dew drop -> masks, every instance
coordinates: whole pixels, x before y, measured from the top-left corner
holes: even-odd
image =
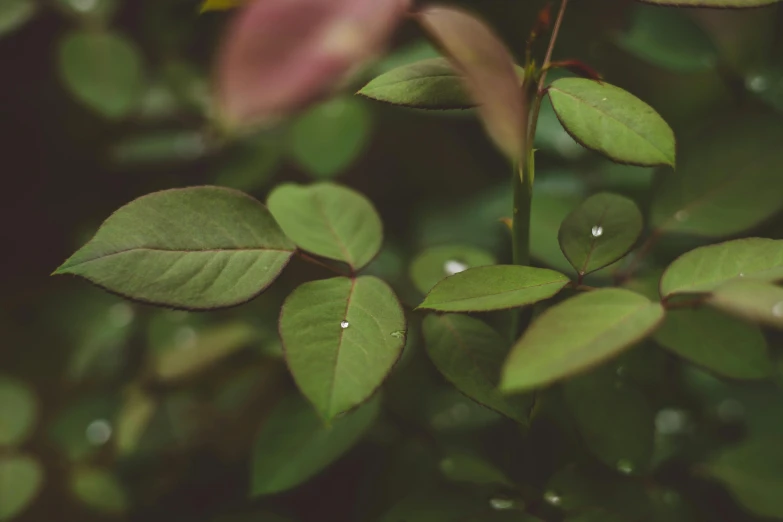
[[[87,439],[90,444],[97,446],[103,445],[111,439],[112,431],[111,423],[104,419],[98,419],[90,423],[87,427],[85,433]]]
[[[83,12],[87,12],[91,11],[95,9],[97,5],[97,0],[72,0],[71,3],[74,8],[78,11]]]
[[[688,220],[689,218],[689,214],[688,212],[684,210],[679,210],[681,211],[676,212],[675,216],[674,216],[676,220],[680,222],[684,222]]]
[[[405,330],[399,330],[391,333],[392,337],[400,339],[404,339],[407,335]]]
[[[448,275],[452,275],[463,272],[469,268],[467,265],[459,261],[454,260],[450,260],[445,263],[443,268],[444,272]]]
[[[603,101],[607,101],[607,98],[605,97],[601,100]]]
[[[632,462],[626,459],[620,459],[616,465],[616,469],[621,473],[625,475],[629,475],[634,472],[634,466]]]
[[[684,431],[688,420],[688,416],[686,412],[677,409],[667,408],[659,411],[656,415],[655,420],[655,424],[657,432],[662,435],[673,435]]]
[[[742,278],[745,277],[745,274],[741,272],[738,275],[738,277]]]
[[[555,491],[550,490],[545,492],[544,496],[544,500],[549,504],[553,506],[558,506],[562,504],[562,499]]]
[[[783,318],[783,301],[781,301],[774,305],[772,309],[772,313],[775,317],[779,318]]]
[[[769,85],[767,78],[761,75],[755,75],[747,79],[746,83],[746,87],[753,92],[759,93],[764,91],[768,89]]]
[[[344,320],[340,323],[341,328],[343,329],[347,329],[350,325],[350,324],[348,321]]]
[[[490,505],[492,509],[499,510],[509,510],[514,508],[515,504],[513,500],[505,498],[492,498],[490,501]]]
[[[591,230],[592,236],[598,238],[596,237],[600,237],[603,235],[604,231],[603,227],[599,226],[594,226]]]
[[[627,373],[627,367],[624,365],[618,365],[615,372],[617,376],[621,377],[625,377]]]

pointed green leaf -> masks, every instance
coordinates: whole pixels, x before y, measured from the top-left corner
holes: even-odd
[[[619,46],[631,54],[657,66],[677,72],[690,72],[701,71],[715,67],[718,59],[718,51],[708,34],[686,13],[681,10],[639,5],[633,9],[630,28],[617,39]]]
[[[33,18],[37,10],[37,3],[33,0],[4,0],[0,5],[0,36],[4,35],[13,31],[20,27]]]
[[[426,297],[424,302],[417,308],[441,311],[459,312],[499,310],[529,305],[554,296],[569,283],[569,279],[564,275],[551,270],[522,266],[506,265],[472,268],[448,277],[437,284]]]
[[[126,511],[130,505],[127,491],[114,474],[107,470],[88,467],[81,467],[73,470],[70,486],[73,494],[83,503],[96,511],[107,514],[120,514]]]
[[[656,342],[682,357],[726,377],[740,379],[762,379],[771,376],[774,370],[767,348],[767,342],[759,328],[707,308],[693,310],[687,309],[670,311],[661,327],[655,334]]]
[[[720,286],[714,290],[708,301],[709,304],[730,314],[774,328],[783,329],[783,288],[759,281],[737,279]]]
[[[413,261],[410,267],[410,276],[417,289],[426,295],[438,282],[447,277],[471,268],[496,264],[496,260],[491,254],[481,249],[465,245],[447,245],[427,249],[419,254]]]
[[[419,61],[411,64],[396,68],[377,77],[360,90],[358,94],[379,101],[413,108],[433,110],[466,109],[475,105],[465,88],[462,79],[446,58],[434,58]]]
[[[369,263],[380,249],[383,237],[382,223],[370,200],[357,192],[345,187],[328,183],[319,183],[306,186],[291,184],[284,184],[277,187],[268,197],[268,207],[286,234],[303,249],[320,256],[345,262],[357,270]]]
[[[468,12],[457,8],[440,6],[431,6],[417,12],[418,20],[427,32],[438,42],[461,75],[469,93],[478,107],[479,113],[489,136],[506,155],[517,162],[523,153],[525,137],[525,126],[527,110],[525,97],[522,92],[512,56],[503,43],[488,25]]]
[[[664,318],[664,308],[658,303],[652,302],[643,296],[625,289],[602,289],[585,293],[554,306],[539,316],[531,325],[514,347],[504,366],[500,387],[507,392],[521,391],[542,386],[588,369],[614,356],[652,333]]]
[[[778,437],[748,439],[736,446],[726,449],[713,458],[706,466],[706,471],[726,486],[739,503],[756,515],[777,519],[783,518],[783,497],[780,493],[783,488],[783,440]]]
[[[353,163],[363,151],[370,138],[371,124],[371,114],[362,100],[350,98],[336,98],[310,109],[293,123],[291,130],[291,154],[300,165],[314,178],[331,178],[339,174]]]
[[[632,249],[642,231],[643,221],[641,213],[633,201],[622,196],[608,193],[601,193],[591,197],[566,217],[559,230],[558,238],[562,252],[581,276],[607,266],[622,258]]]
[[[189,377],[207,368],[233,353],[247,346],[260,337],[257,330],[249,324],[241,322],[231,322],[200,331],[193,331],[192,339],[188,339],[185,344],[177,343],[162,350],[157,354],[153,363],[154,373],[159,380],[167,382]]]
[[[140,198],[122,207],[106,220],[93,238],[62,265],[55,273],[79,275],[108,290],[136,300],[179,308],[209,309],[236,305],[252,299],[274,281],[293,254],[295,247],[279,228],[266,208],[253,198],[234,190],[215,187],[193,187],[157,192]]]
[[[483,405],[524,424],[528,423],[534,400],[532,396],[518,396],[508,397],[501,394],[497,388],[502,364],[509,351],[508,343],[492,328],[482,321],[468,316],[453,314],[431,315],[424,320],[423,330],[427,351],[431,359],[440,372],[458,389],[467,396]]]
[[[0,375],[0,447],[7,446],[16,446],[22,444],[29,436],[34,428],[38,412],[38,406],[36,397],[32,390],[23,382],[16,379]]]
[[[781,1],[779,0],[637,0],[647,3],[667,6],[690,7],[725,8],[751,8],[770,5]]]
[[[615,368],[611,366],[605,366],[595,371],[566,381],[563,386],[564,396],[569,409],[575,420],[583,441],[590,451],[604,463],[624,474],[643,474],[648,470],[653,456],[655,427],[654,422],[655,414],[642,393],[630,385],[618,381]]]
[[[783,163],[783,149],[779,145],[783,139],[783,121],[771,114],[755,114],[735,117],[721,125],[712,128],[684,150],[677,172],[664,172],[656,185],[650,212],[651,224],[662,231],[684,233],[713,237],[722,237],[736,234],[760,224],[783,209],[783,178],[778,167]]]
[[[40,464],[35,458],[25,455],[17,455],[11,453],[0,455],[0,500],[0,521],[11,520],[24,511],[32,502],[38,494],[43,484],[44,478],[44,470]]]
[[[405,316],[392,290],[382,281],[374,277],[364,276],[354,279],[341,277],[306,283],[297,288],[285,301],[280,316],[280,332],[289,368],[298,386],[324,419],[329,420],[367,400],[379,387],[400,356],[405,342]]]
[[[325,426],[309,405],[298,397],[290,397],[280,402],[266,421],[254,444],[253,450],[250,494],[254,496],[271,494],[289,490],[308,480],[329,466],[354,446],[373,424],[380,411],[380,402],[376,399],[331,423],[329,427]]]
[[[142,60],[139,52],[133,43],[120,35],[111,33],[76,32],[68,35],[61,43],[59,50],[59,64],[60,74],[65,85],[77,99],[90,108],[110,118],[120,118],[129,114],[140,100],[143,86]]]
[[[675,294],[692,294],[709,293],[727,281],[737,278],[747,278],[760,281],[773,282],[783,279],[783,240],[777,240],[758,238],[746,238],[698,248],[690,251],[676,259],[666,270],[661,280],[660,291],[662,297],[666,298]]]
[[[675,141],[673,132],[666,122],[648,105],[628,92],[612,85],[582,78],[563,78],[552,83],[548,91],[557,116],[571,136],[586,147],[600,153],[617,162],[644,166],[663,165],[675,166]]]

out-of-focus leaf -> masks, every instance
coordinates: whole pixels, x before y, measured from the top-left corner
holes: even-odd
[[[303,249],[320,256],[345,262],[358,270],[370,262],[380,249],[383,238],[382,223],[372,203],[361,194],[346,187],[324,182],[306,186],[291,184],[284,184],[275,188],[268,198],[269,209],[287,236]]]
[[[450,385],[446,388],[440,388],[428,389],[426,397],[421,398],[421,412],[427,425],[437,432],[452,433],[463,432],[483,428],[500,421],[503,417],[496,412],[475,402]]]
[[[580,204],[585,187],[582,182],[573,175],[564,173],[548,177],[537,176],[531,211],[531,256],[538,261],[559,271],[565,272],[570,271],[571,265],[563,254],[558,241],[558,232],[562,222],[567,216],[572,211]]]
[[[0,500],[0,521],[8,521],[21,514],[32,502],[38,494],[43,484],[44,478],[44,470],[40,463],[33,457],[21,454],[8,453],[0,456]]]
[[[571,379],[564,383],[564,395],[569,408],[575,419],[583,440],[592,453],[607,465],[624,474],[643,474],[649,469],[654,447],[654,413],[643,394],[633,387],[618,381],[613,367],[605,366],[596,371]]]
[[[759,328],[707,308],[691,310],[687,309],[670,311],[661,327],[655,334],[655,339],[659,344],[688,360],[724,376],[739,379],[763,379],[771,376],[775,369],[767,351],[767,343],[763,334]]]
[[[453,452],[446,455],[440,462],[440,468],[443,474],[451,481],[478,484],[501,485],[499,486],[513,487],[513,483],[503,472],[494,465],[486,460],[478,456],[463,452]]]
[[[766,5],[771,5],[781,0],[638,0],[646,3],[670,6],[689,7],[729,8],[749,8],[758,7]]]
[[[534,400],[532,396],[519,396],[507,397],[502,395],[497,388],[502,364],[509,350],[508,343],[493,329],[484,322],[468,316],[453,314],[439,315],[431,315],[426,318],[423,325],[424,336],[428,354],[439,371],[464,394],[483,405],[524,424],[528,423]]]
[[[85,313],[80,317],[89,317],[89,321],[81,321],[75,339],[75,348],[71,355],[66,372],[68,379],[73,382],[92,379],[108,379],[117,375],[126,362],[128,341],[134,330],[135,310],[129,303],[116,301],[108,307],[102,306],[94,311],[87,307],[81,308]]]
[[[759,516],[779,519],[783,517],[783,497],[779,494],[783,486],[783,441],[779,438],[750,438],[738,445],[727,449],[715,456],[706,466],[705,471],[725,485],[741,505],[753,513]]]
[[[583,371],[608,359],[652,333],[664,318],[664,308],[658,303],[652,302],[643,296],[624,289],[601,289],[583,294],[551,307],[534,321],[514,347],[504,366],[501,387],[505,392],[517,392],[542,386]]]
[[[472,268],[455,274],[439,282],[428,294],[417,309],[458,312],[485,311],[499,310],[524,306],[553,297],[569,283],[569,278],[558,272],[547,269],[512,265],[497,265]]]
[[[265,423],[258,436],[253,450],[250,494],[254,496],[278,493],[295,487],[317,474],[337,460],[357,443],[371,426],[379,413],[380,402],[373,400],[353,412],[333,421],[329,427],[325,426],[306,401],[292,397],[281,401]]]
[[[228,155],[224,164],[218,167],[214,184],[252,193],[266,186],[274,177],[282,161],[284,150],[282,140],[272,137],[262,136],[256,139],[251,139],[239,145],[237,150]]]
[[[369,275],[354,279],[342,277],[305,283],[296,289],[285,301],[280,316],[280,333],[285,349],[287,363],[298,386],[323,418],[328,421],[366,401],[378,388],[400,356],[405,340],[405,319],[403,311],[393,291],[381,280]]]
[[[444,49],[452,62],[462,75],[471,97],[478,106],[479,113],[488,133],[502,151],[514,161],[519,160],[523,153],[527,110],[512,56],[490,27],[467,12],[454,8],[437,6],[423,9],[417,15],[419,21]]]
[[[151,396],[139,388],[133,387],[125,392],[122,405],[117,415],[115,444],[120,455],[124,455],[133,452],[137,447],[155,413],[158,406],[157,401]]]
[[[665,298],[677,294],[696,294],[709,293],[728,281],[738,278],[747,278],[755,281],[774,282],[783,279],[783,241],[759,238],[746,238],[698,248],[684,254],[674,261],[665,271],[660,284],[660,295]]]
[[[625,33],[619,36],[617,40],[620,47],[637,57],[664,68],[680,72],[692,72],[712,68],[717,64],[718,51],[704,30],[680,10],[670,8],[652,7],[639,5],[635,7],[631,16],[631,25]]]
[[[412,262],[410,268],[410,276],[417,289],[424,294],[428,293],[436,283],[447,277],[474,267],[492,265],[496,262],[495,258],[489,253],[481,249],[466,245],[445,245],[430,248],[420,253]]]
[[[16,446],[22,444],[30,435],[34,429],[38,414],[38,406],[36,396],[27,384],[14,378],[0,375],[0,447],[7,446]]]
[[[410,44],[397,49],[381,58],[378,62],[373,65],[371,71],[376,75],[382,75],[395,69],[409,65],[419,61],[442,57],[439,51],[426,39],[422,39]]]
[[[759,114],[738,117],[713,128],[692,145],[683,148],[684,153],[676,172],[666,172],[656,185],[651,208],[650,221],[653,226],[663,231],[718,237],[733,235],[758,225],[782,209],[783,201],[778,195],[783,192],[783,177],[779,175],[778,167],[783,161],[783,149],[777,145],[783,140],[783,121],[773,115]]]
[[[218,11],[231,9],[243,5],[248,0],[203,0],[200,10],[202,13],[210,11]]]
[[[90,508],[101,513],[114,515],[123,513],[129,508],[130,502],[127,491],[115,475],[107,470],[89,467],[77,467],[72,473],[70,480],[71,491],[76,498]]]
[[[208,309],[235,305],[252,299],[274,281],[293,254],[294,245],[282,232],[267,209],[256,200],[240,192],[216,187],[193,187],[158,192],[141,197],[122,207],[106,220],[91,240],[64,263],[55,273],[79,275],[104,288],[141,301],[181,308]]]
[[[675,166],[675,141],[673,132],[666,122],[648,105],[631,94],[617,87],[597,81],[579,78],[564,78],[550,84],[548,92],[555,111],[566,129],[574,138],[585,146],[602,154],[617,162],[644,166],[665,165]]]
[[[371,124],[371,114],[363,102],[353,98],[336,98],[312,108],[293,123],[291,130],[291,147],[290,152],[295,160],[313,177],[322,179],[335,177],[352,164],[361,154],[370,138]]]
[[[118,0],[56,0],[61,4],[75,14],[80,16],[91,17],[99,17],[100,19],[107,20],[115,13],[118,7]]]
[[[630,199],[610,193],[601,193],[591,197],[566,217],[559,230],[558,239],[564,254],[581,276],[607,266],[620,259],[632,249],[642,231],[643,225],[642,215],[635,203]]]
[[[141,165],[161,163],[172,163],[190,161],[201,158],[207,151],[204,134],[197,131],[160,131],[158,132],[125,138],[114,146],[111,153],[114,161],[123,165]]]
[[[383,49],[387,40],[408,6],[407,0],[335,0],[327,2],[320,0],[274,0],[259,2],[252,2],[241,10],[230,27],[218,58],[217,77],[217,101],[221,115],[229,125],[242,125],[270,123],[308,104],[343,81],[344,77]]]
[[[232,322],[194,332],[194,336],[185,343],[178,343],[158,352],[153,364],[155,374],[160,381],[173,381],[194,375],[210,367],[222,359],[247,346],[252,342],[259,339],[258,333],[251,325],[241,322]]]
[[[715,289],[708,301],[710,305],[733,315],[768,326],[783,329],[783,288],[762,282],[747,280],[733,280]]]
[[[4,0],[0,5],[0,36],[10,33],[20,27],[33,18],[37,10],[37,6],[35,0]]]
[[[142,93],[143,73],[142,57],[133,43],[120,35],[111,33],[98,33],[76,32],[66,36],[59,47],[59,69],[64,84],[76,98],[90,108],[109,118],[120,118],[129,114],[139,102]]]
[[[100,450],[113,436],[113,423],[120,404],[114,396],[102,394],[88,397],[72,402],[58,414],[49,431],[50,438],[65,455],[72,461],[78,461],[83,460]]]

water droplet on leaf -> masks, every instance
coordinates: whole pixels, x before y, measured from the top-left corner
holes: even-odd
[[[470,268],[465,264],[459,261],[453,260],[448,260],[444,265],[444,272],[448,275],[453,275],[464,271]]]
[[[687,413],[681,410],[669,408],[660,410],[656,415],[655,420],[656,429],[659,434],[666,435],[673,435],[684,431],[688,418]]]
[[[592,236],[598,238],[596,237],[600,237],[603,235],[604,231],[603,227],[599,226],[594,226],[591,230]]]
[[[350,324],[348,321],[344,320],[340,323],[341,328],[343,329],[347,329],[350,325]]]
[[[490,505],[493,509],[498,510],[509,510],[514,508],[515,504],[513,500],[505,498],[492,498],[490,501]]]
[[[747,79],[746,84],[747,88],[753,92],[759,93],[767,90],[769,82],[768,82],[767,78],[761,75],[756,75]]]
[[[616,468],[621,474],[629,475],[634,472],[634,466],[632,462],[626,459],[622,459],[617,462]]]
[[[553,506],[559,506],[562,502],[562,498],[555,492],[550,490],[545,492],[544,496],[544,500],[549,504]]]
[[[391,336],[396,338],[403,339],[406,337],[406,331],[402,330],[398,330],[391,333]]]
[[[87,426],[85,434],[89,443],[97,446],[105,444],[111,438],[112,432],[112,428],[109,422],[104,419],[99,419],[92,422]]]

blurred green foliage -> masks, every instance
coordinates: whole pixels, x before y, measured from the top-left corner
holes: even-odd
[[[0,49],[4,71],[0,94],[5,186],[2,191],[3,263],[0,368],[0,521],[83,520],[295,521],[345,520],[397,522],[507,521],[747,521],[782,517],[783,447],[782,334],[710,316],[680,327],[674,314],[658,336],[573,382],[542,391],[529,431],[464,397],[438,374],[421,347],[417,316],[411,316],[406,349],[382,395],[327,432],[299,398],[282,360],[276,322],[283,299],[304,277],[323,275],[322,269],[298,262],[261,298],[235,309],[208,315],[160,310],[134,304],[49,274],[118,206],[157,189],[207,184],[235,187],[264,199],[274,182],[337,178],[370,197],[383,215],[387,242],[366,272],[384,276],[408,307],[457,263],[472,266],[510,258],[507,227],[500,221],[511,213],[508,173],[470,111],[426,114],[347,97],[353,88],[284,124],[228,143],[211,128],[210,71],[230,11],[200,14],[197,0],[1,0]],[[614,165],[579,146],[562,128],[547,101],[539,123],[536,190],[533,207],[532,254],[540,266],[569,270],[556,238],[560,223],[586,196],[608,190],[627,195],[669,230],[645,266],[654,270],[709,239],[744,234],[783,239],[780,139],[783,129],[783,16],[780,9],[700,11],[641,5],[629,0],[573,1],[555,55],[585,60],[611,83],[624,87],[656,108],[677,132],[682,167],[675,172]],[[492,22],[518,57],[542,1],[461,0]],[[437,55],[412,25],[401,28],[391,53],[361,75],[365,80],[392,67]],[[727,184],[689,215],[676,214],[699,190],[728,172]],[[758,355],[748,367],[702,355],[739,347]],[[683,186],[677,201],[650,198],[662,187]],[[250,498],[248,493],[267,493],[310,479],[284,494]],[[587,276],[586,283],[610,278],[611,268]]]

